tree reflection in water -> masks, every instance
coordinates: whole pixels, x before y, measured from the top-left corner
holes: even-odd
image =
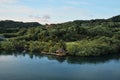
[[[15,57],[19,57],[17,56],[22,55],[24,58],[26,55],[30,55],[28,56],[32,59],[37,58],[41,59],[45,57],[49,60],[55,60],[59,62],[60,63],[65,62],[65,61],[69,64],[96,64],[108,62],[111,60],[118,60],[116,61],[120,60],[120,54],[119,53],[117,54],[113,54],[105,55],[97,57],[72,57],[74,56],[61,57],[50,55],[46,55],[35,53],[31,53],[17,52],[12,53],[14,52],[0,52],[0,55],[14,55]]]

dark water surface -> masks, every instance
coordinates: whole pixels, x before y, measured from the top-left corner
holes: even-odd
[[[67,58],[63,57],[49,56],[38,55],[18,54],[5,54],[7,55],[0,54],[0,80],[120,80],[120,55],[118,54],[101,57],[65,57]]]

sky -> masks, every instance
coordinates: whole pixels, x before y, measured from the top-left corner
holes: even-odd
[[[69,21],[78,20],[84,20],[97,19],[97,18],[101,19],[106,18],[104,19],[109,18],[113,16],[120,15],[120,0],[0,0],[0,20],[11,20],[27,22],[38,22],[42,24],[60,23]]]

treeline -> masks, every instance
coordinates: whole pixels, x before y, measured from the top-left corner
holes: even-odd
[[[25,41],[22,41],[18,40],[20,41],[15,40],[11,40],[9,41],[1,41],[0,44],[0,50],[3,51],[18,51],[22,52],[20,51],[33,52],[38,52],[39,53],[44,52],[53,53],[54,51],[54,53],[60,48],[61,48],[65,49],[66,47],[66,45],[63,41],[57,42],[50,41],[48,42],[32,41],[27,41],[23,40]]]
[[[86,20],[78,20],[71,22],[69,22],[58,24],[42,25],[37,23],[30,23],[28,26],[28,23],[21,23],[21,25],[16,25],[20,22],[6,21],[1,21],[0,24],[0,35],[6,37],[6,39],[5,40],[0,42],[0,49],[3,50],[24,50],[34,52],[43,52],[41,51],[50,52],[55,52],[57,49],[62,48],[70,55],[79,56],[97,56],[112,53],[119,53],[120,51],[120,17],[119,15],[108,19],[104,19]],[[7,26],[7,27],[4,26],[8,25]]]

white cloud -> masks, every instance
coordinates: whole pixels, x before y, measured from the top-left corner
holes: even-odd
[[[51,10],[50,9],[46,9],[40,10],[42,9],[36,9],[21,5],[16,5],[18,4],[14,5],[9,5],[0,7],[0,20],[9,20],[7,19],[12,20],[22,21],[29,22],[33,22],[31,21],[35,22],[39,22],[44,24],[47,23],[51,23],[49,21],[51,18],[50,14],[52,14]],[[33,16],[30,16],[31,15]]]
[[[38,20],[40,22],[49,23],[49,21],[51,18],[51,16],[49,15],[42,15],[44,16],[35,15],[37,16],[31,15],[30,14],[29,18],[33,19],[31,18]]]
[[[80,19],[85,19],[86,15],[87,17],[89,12],[90,14],[89,10],[87,10],[80,8],[72,6],[72,3],[73,4],[77,4],[77,2],[71,2],[74,0],[66,0],[66,2],[68,1],[72,1],[66,4],[71,4],[71,5],[67,6],[51,7],[38,7],[36,8],[30,7],[26,5],[20,4],[20,0],[0,0],[0,20],[7,20],[5,19],[21,21],[27,21],[25,22],[29,21],[32,22],[30,21],[36,22],[36,21],[44,24],[47,23],[54,23],[63,22],[71,20]],[[86,4],[88,3],[84,3],[80,2],[82,3],[78,2],[81,4]],[[51,1],[55,1],[53,0],[48,0]]]

